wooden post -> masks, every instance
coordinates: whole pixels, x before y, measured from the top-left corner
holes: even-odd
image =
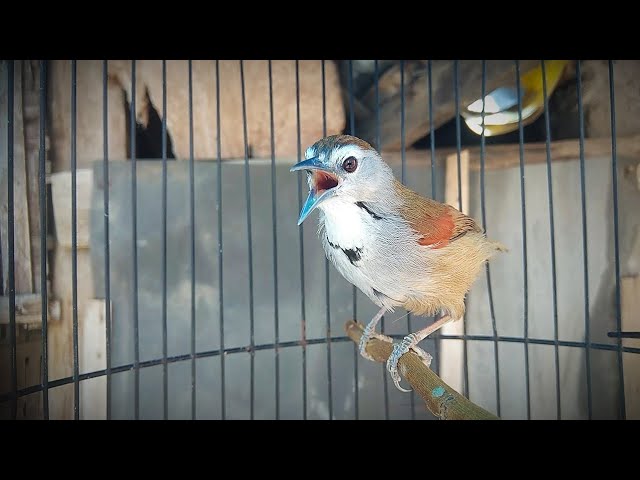
[[[50,347],[49,362],[50,379],[64,378],[73,374],[73,341],[72,334],[73,318],[72,245],[71,172],[58,172],[51,175],[52,199],[57,239],[57,245],[54,255],[52,290],[60,301],[61,309],[61,321],[49,327],[49,343]],[[83,323],[87,318],[94,318],[86,312],[93,296],[93,281],[89,248],[91,195],[93,178],[91,169],[80,169],[76,171],[77,219],[77,273],[78,283],[77,288],[79,335],[79,351],[84,340],[81,336],[85,330]],[[73,385],[66,385],[50,391],[50,413],[52,418],[73,419]],[[102,346],[96,345],[98,349]]]
[[[460,172],[461,184],[459,189],[458,180],[458,153],[451,154],[446,157],[445,190],[445,202],[459,210],[461,200],[463,213],[469,214],[469,150],[461,150],[460,155]],[[455,391],[464,392],[464,387],[463,365],[464,361],[464,345],[462,340],[448,340],[440,340],[440,374],[443,380],[449,384]],[[463,335],[463,319],[442,326],[441,333],[444,335]]]
[[[32,112],[26,112],[22,100],[32,92],[25,90],[25,86],[33,86],[32,78],[34,74],[33,69],[25,67],[30,61],[14,61],[13,117],[9,119],[8,104],[8,61],[0,62],[0,230],[2,258],[2,283],[0,287],[7,301],[1,304],[2,316],[9,320],[8,295],[9,291],[8,266],[8,184],[8,140],[7,119],[11,120],[13,127],[13,176],[14,206],[13,210],[14,226],[14,260],[16,307],[20,306],[22,294],[32,294],[39,282],[39,254],[32,258],[34,242],[39,241],[39,228],[35,228],[33,220],[38,218],[39,211],[33,201],[37,196],[37,191],[28,176],[33,168],[33,157],[27,154],[25,143],[25,122]],[[26,319],[17,308],[16,315],[16,348],[18,389],[39,384],[41,372],[40,365],[41,334],[37,331],[28,331],[27,326],[21,321]],[[7,338],[0,343],[0,392],[7,392],[11,390],[10,380],[11,376],[9,357],[11,352],[11,346]],[[40,418],[42,409],[42,394],[34,394],[19,399],[17,418]],[[0,419],[7,416],[3,405]],[[7,325],[0,325],[0,329],[7,330]],[[34,269],[34,263],[38,263],[38,267]]]
[[[23,123],[22,90],[22,61],[14,61],[14,87],[13,138],[13,161],[14,169],[13,174],[15,234],[14,238],[15,252],[15,285],[16,293],[31,293],[33,286],[29,226],[29,218]],[[7,155],[8,143],[6,122],[2,120],[0,130],[0,236],[2,240],[2,254],[4,259],[8,248],[8,179],[7,175],[8,159]],[[0,90],[0,119],[8,119],[8,96],[6,79],[8,71],[7,62],[3,62],[0,66]],[[8,261],[3,261],[3,292],[8,292]]]
[[[91,372],[106,369],[106,331],[105,327],[106,315],[106,301],[102,299],[93,299],[86,303],[85,312],[81,323],[79,332],[80,346],[79,350],[80,362],[80,373]],[[81,419],[100,420],[106,419],[106,404],[107,400],[106,383],[106,377],[99,377],[84,381],[80,384],[80,405]]]
[[[640,331],[640,275],[621,277],[621,285],[622,331],[631,332],[636,332]],[[630,420],[640,420],[640,355],[632,353],[623,353],[623,361],[625,396],[626,412],[626,418]],[[631,347],[640,348],[640,339],[623,339],[622,344],[626,347]]]
[[[62,319],[49,327],[49,380],[70,376],[73,371],[72,319],[73,315],[71,270],[72,260],[71,241],[71,192],[70,187],[71,133],[71,62],[67,60],[54,60],[49,62],[48,77],[48,97],[49,119],[48,130],[51,136],[52,171],[57,173],[52,174],[52,199],[57,238],[53,256],[51,273],[52,281],[51,293],[60,300]],[[78,217],[78,248],[77,255],[78,277],[78,313],[79,333],[86,331],[83,322],[92,317],[86,311],[94,296],[89,246],[88,213],[91,203],[90,189],[92,185],[91,169],[94,161],[104,159],[104,128],[108,129],[108,153],[110,159],[124,161],[127,157],[127,121],[123,91],[117,83],[110,79],[107,83],[108,118],[107,125],[103,125],[103,62],[99,60],[79,60],[76,65],[77,69],[76,87],[77,117],[76,130]],[[73,418],[73,385],[66,385],[50,390],[50,418]],[[83,344],[83,339],[79,338],[79,350]],[[80,415],[84,416],[82,404]],[[105,382],[104,377],[97,382]]]
[[[640,332],[640,226],[637,226],[634,233],[634,238],[630,255],[627,262],[628,270],[634,274],[621,277],[621,326],[623,332]],[[627,419],[640,420],[640,355],[632,353],[623,353],[623,364],[625,393],[626,415]],[[640,339],[622,339],[622,346],[640,348]]]

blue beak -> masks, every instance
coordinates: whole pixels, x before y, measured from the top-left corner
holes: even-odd
[[[300,225],[319,204],[331,197],[335,194],[335,188],[325,190],[318,196],[316,188],[311,188],[308,196],[301,210],[297,225]],[[332,173],[332,170],[321,163],[318,157],[314,157],[302,161],[291,167],[290,171],[292,172],[302,170],[312,171],[313,170],[319,170]]]

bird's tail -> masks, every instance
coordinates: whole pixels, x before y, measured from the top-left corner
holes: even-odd
[[[507,253],[510,249],[500,242],[495,241],[491,241],[492,246],[495,250],[495,251]]]
[[[509,250],[503,243],[496,241],[491,240],[485,237],[484,250],[486,253],[486,259],[488,260],[490,259],[499,252],[508,252]]]

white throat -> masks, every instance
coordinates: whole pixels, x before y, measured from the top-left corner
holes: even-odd
[[[365,244],[367,237],[367,222],[370,217],[364,210],[351,201],[344,200],[338,197],[329,200],[320,206],[321,213],[320,218],[320,228],[324,228],[329,241],[334,244],[346,249],[360,248]]]

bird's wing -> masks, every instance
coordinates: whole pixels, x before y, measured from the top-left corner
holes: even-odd
[[[408,221],[412,228],[420,234],[419,244],[433,248],[441,248],[470,231],[482,232],[480,226],[472,219],[449,205],[426,198],[396,182],[396,190],[402,200],[402,205],[400,211],[401,216]]]

